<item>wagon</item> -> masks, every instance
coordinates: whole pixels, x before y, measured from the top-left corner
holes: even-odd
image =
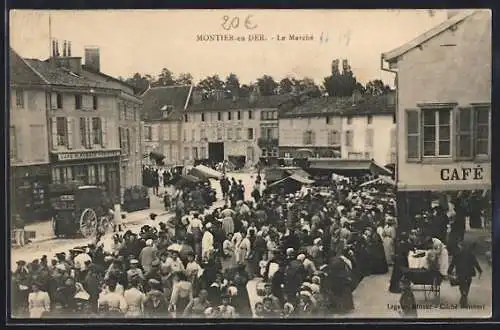
[[[87,186],[76,183],[67,183],[63,184],[54,184],[50,185],[49,190],[52,218],[52,225],[55,237],[64,236],[68,237],[73,236],[93,237],[96,233],[101,218],[107,215],[109,209],[112,209],[112,203],[104,189],[96,186]]]

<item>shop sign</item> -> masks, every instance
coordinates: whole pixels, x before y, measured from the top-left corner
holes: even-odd
[[[480,181],[485,180],[484,168],[479,165],[474,166],[476,167],[469,167],[447,168],[441,168],[440,175],[441,181]]]
[[[120,156],[120,151],[118,150],[109,151],[101,150],[98,150],[94,151],[71,152],[62,153],[58,153],[57,156],[58,160],[61,161],[77,160],[90,159],[100,158],[115,157]]]

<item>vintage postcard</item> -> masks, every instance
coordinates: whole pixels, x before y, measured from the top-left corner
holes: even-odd
[[[454,10],[10,10],[10,219],[11,265],[10,316],[14,319],[184,319],[408,318],[489,318],[492,312],[491,195],[491,106],[492,20],[490,10]]]

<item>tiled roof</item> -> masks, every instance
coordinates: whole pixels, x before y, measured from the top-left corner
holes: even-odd
[[[46,80],[49,84],[53,85],[73,87],[84,87],[114,89],[112,85],[107,84],[104,82],[99,82],[88,79],[82,76],[79,76],[64,69],[54,66],[49,62],[42,61],[37,59],[24,59],[25,62]]]
[[[18,84],[41,85],[46,85],[46,82],[30,68],[28,64],[11,48],[10,51],[10,84]]]
[[[472,10],[465,10],[460,13],[454,16],[440,24],[428,31],[420,35],[414,39],[399,47],[391,51],[382,54],[382,58],[387,61],[391,61],[400,56],[417,47],[432,38],[445,31],[452,26],[461,22],[478,11]]]
[[[186,101],[188,97],[191,86],[189,85],[184,85],[180,86],[172,86],[154,87],[149,89],[142,95],[143,101],[143,120],[180,120],[182,117],[182,113],[184,109]],[[172,106],[174,107],[166,119],[163,117],[161,108],[165,106]]]
[[[234,100],[230,98],[226,99],[218,100],[206,100],[201,102],[197,104],[190,104],[187,109],[187,111],[195,112],[206,111],[236,109],[276,108],[280,105],[289,100],[292,97],[289,95],[274,95],[270,96],[257,96],[252,103],[249,97],[243,98],[238,98]]]
[[[325,116],[329,115],[338,116],[350,116],[376,114],[392,114],[395,112],[394,91],[386,95],[376,96],[363,96],[360,100],[353,102],[353,97],[322,97],[312,98],[299,105],[280,110],[280,118],[287,118],[302,117]]]

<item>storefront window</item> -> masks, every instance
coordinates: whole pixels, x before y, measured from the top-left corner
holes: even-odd
[[[33,184],[33,205],[36,206],[41,206],[45,204],[45,189],[40,183],[36,182],[34,183]]]
[[[53,183],[61,183],[61,168],[52,168],[51,181]]]
[[[89,165],[87,169],[88,169],[88,184],[96,184],[97,177],[96,176],[96,165]]]
[[[104,184],[106,181],[106,169],[104,164],[100,164],[102,165],[98,165],[98,181],[100,184]]]

